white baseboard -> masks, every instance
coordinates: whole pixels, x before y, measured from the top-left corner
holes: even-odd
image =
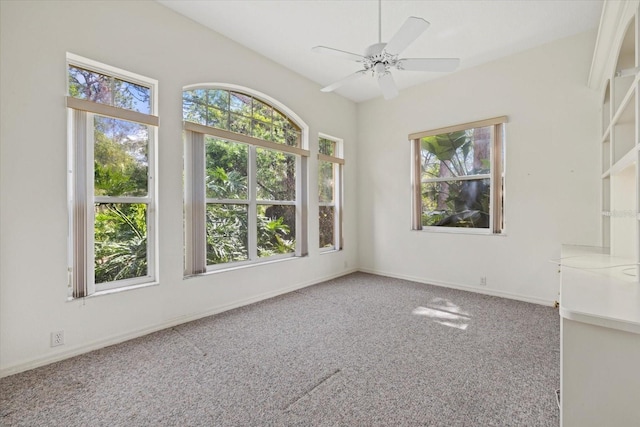
[[[416,282],[460,290],[510,299],[547,306],[555,306],[555,301],[548,300],[536,297],[516,294],[483,287],[477,287],[455,283],[438,281],[414,276],[393,273],[374,269],[360,268],[359,271],[366,273]]]
[[[327,276],[273,291],[267,292],[245,299],[239,300],[204,311],[173,319],[155,325],[102,339],[68,348],[64,351],[42,357],[34,358],[26,362],[0,369],[0,378],[26,371],[106,347],[117,344],[165,329],[247,305],[298,290],[316,284],[356,272],[359,270],[352,268],[333,275]]]

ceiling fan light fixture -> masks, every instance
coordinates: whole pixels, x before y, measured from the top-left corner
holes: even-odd
[[[375,74],[379,75],[379,76],[388,72],[388,65],[384,65],[386,64],[382,62],[379,62],[374,65],[374,70]]]

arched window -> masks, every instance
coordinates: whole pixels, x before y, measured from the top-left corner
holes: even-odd
[[[285,113],[286,108],[266,96],[245,88],[216,85],[207,87],[187,88],[183,93],[183,114],[185,134],[186,220],[186,274],[191,275],[236,265],[251,264],[269,259],[299,256],[306,254],[306,220],[303,216],[306,204],[305,182],[308,151],[303,149],[306,127],[295,115]]]

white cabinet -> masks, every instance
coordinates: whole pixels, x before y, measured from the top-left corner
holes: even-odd
[[[603,248],[564,246],[562,250],[560,314],[561,323],[561,427],[623,427],[640,426],[640,284],[621,275],[626,267],[624,259],[612,256]]]
[[[640,426],[640,206],[640,120],[639,1],[605,1],[588,86],[602,92],[601,137],[601,215],[602,247],[594,248],[565,246],[562,250],[560,306],[561,324],[561,427],[615,427]]]

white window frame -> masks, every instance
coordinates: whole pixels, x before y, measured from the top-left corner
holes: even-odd
[[[156,114],[158,108],[157,97],[158,81],[85,58],[67,52],[66,71],[67,76],[69,65],[82,68],[149,88],[151,115],[109,105],[67,96],[66,101],[68,112],[69,146],[68,168],[69,242],[70,298],[80,298],[113,290],[157,283],[157,222],[156,195],[157,191],[156,168],[157,127],[160,122]],[[96,115],[146,125],[148,130],[148,193],[146,197],[120,197],[94,196],[94,119]],[[95,203],[138,203],[147,205],[147,276],[95,284],[94,237]]]
[[[319,247],[321,253],[337,251],[342,250],[344,245],[342,228],[343,220],[343,171],[345,163],[344,156],[344,142],[342,139],[330,136],[326,134],[320,133],[319,138],[325,139],[335,143],[335,149],[334,156],[330,156],[322,153],[318,153],[318,162],[328,162],[333,164],[333,175],[334,179],[333,186],[333,200],[330,202],[323,202],[318,199],[318,207],[334,207],[334,245],[331,247]],[[320,163],[317,168],[320,169]]]
[[[494,118],[409,134],[409,140],[411,144],[411,160],[412,216],[411,220],[412,230],[422,230],[432,232],[439,232],[465,234],[505,235],[504,210],[505,182],[505,161],[506,155],[505,132],[505,125],[508,121],[507,115]],[[422,185],[431,182],[446,182],[483,179],[490,179],[490,214],[489,228],[476,228],[433,226],[422,226]],[[420,140],[425,137],[490,126],[491,126],[491,143],[490,147],[491,169],[489,174],[482,174],[457,177],[435,178],[423,179],[421,175],[421,147]]]
[[[307,175],[309,151],[303,147],[308,147],[308,126],[293,112],[274,99],[248,88],[234,85],[215,83],[206,85],[191,85],[183,88],[184,91],[196,89],[219,89],[242,93],[253,97],[278,110],[296,124],[301,130],[300,148],[264,140],[240,133],[187,121],[183,121],[185,144],[185,277],[254,265],[285,259],[305,256],[307,252]],[[206,197],[205,181],[206,175],[206,156],[204,139],[207,135],[219,139],[248,145],[248,192],[247,199],[211,199]],[[208,203],[248,205],[248,260],[207,265],[206,240],[206,207]],[[296,201],[287,201],[259,200],[256,194],[256,151],[259,147],[294,155],[296,160]],[[257,205],[292,205],[296,207],[296,244],[294,253],[280,254],[265,257],[257,257]]]

